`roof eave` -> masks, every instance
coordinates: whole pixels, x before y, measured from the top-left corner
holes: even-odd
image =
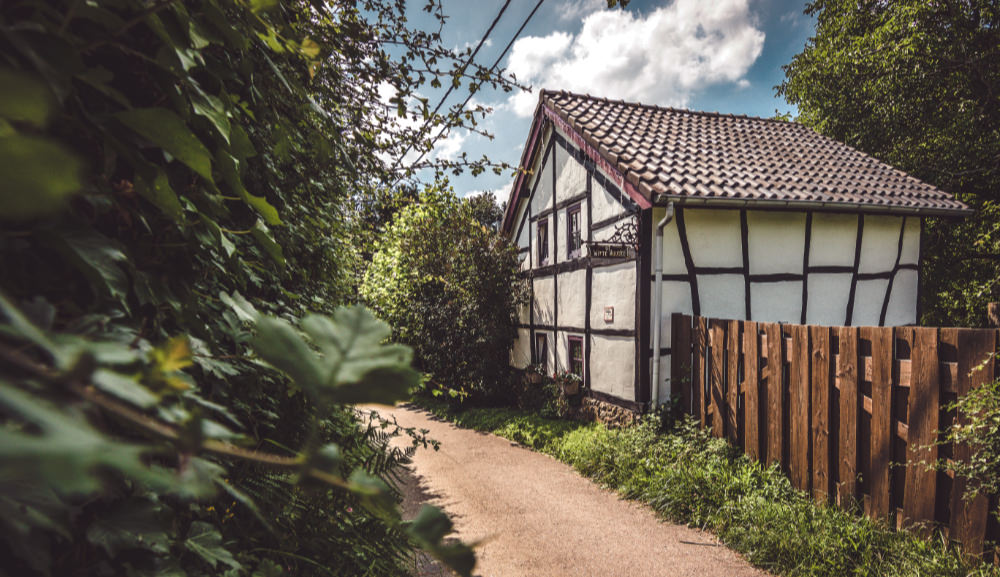
[[[928,216],[951,217],[968,217],[976,212],[969,208],[915,207],[877,205],[861,203],[828,202],[800,200],[746,199],[709,198],[667,194],[658,194],[655,202],[658,206],[672,201],[681,206],[703,206],[745,208],[751,207],[772,208],[778,207],[796,209],[837,212],[855,212]]]

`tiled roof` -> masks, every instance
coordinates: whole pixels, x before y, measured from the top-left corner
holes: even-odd
[[[809,205],[821,203],[829,208],[951,214],[968,212],[968,208],[949,194],[846,145],[823,136],[805,126],[793,122],[659,107],[562,92],[542,91],[541,102],[557,114],[630,181],[642,195],[651,200],[658,192],[683,202],[745,202],[755,204]]]

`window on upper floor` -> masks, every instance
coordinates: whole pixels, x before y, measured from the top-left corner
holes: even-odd
[[[547,264],[549,256],[548,227],[547,219],[540,219],[537,223],[537,247],[538,264],[541,265]]]
[[[567,259],[579,258],[581,252],[582,242],[581,217],[581,205],[579,204],[567,208]]]

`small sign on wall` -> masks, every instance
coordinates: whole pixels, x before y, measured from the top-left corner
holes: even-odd
[[[620,243],[602,242],[594,242],[588,244],[588,255],[592,258],[614,259],[629,258],[632,256],[632,248],[628,245]]]
[[[614,323],[614,306],[604,306],[604,321],[607,323]]]

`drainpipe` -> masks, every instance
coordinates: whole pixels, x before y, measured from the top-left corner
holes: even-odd
[[[663,266],[662,262],[663,246],[663,229],[674,217],[674,204],[671,200],[666,208],[666,212],[663,218],[656,224],[656,234],[654,244],[655,281],[653,294],[654,304],[653,320],[655,320],[653,330],[653,359],[651,389],[651,409],[655,409],[659,403],[660,356],[662,300],[662,280]]]

